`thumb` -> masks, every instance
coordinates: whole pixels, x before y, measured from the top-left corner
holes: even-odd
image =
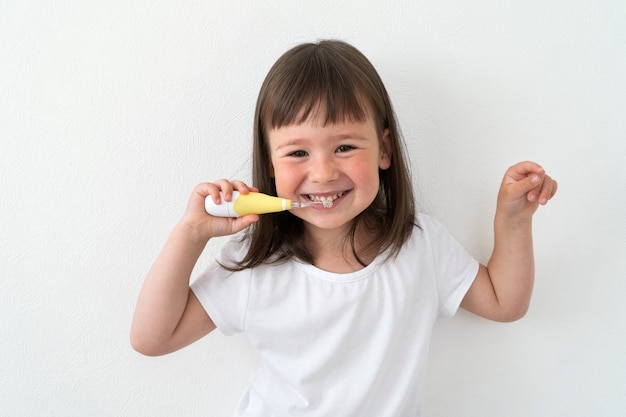
[[[511,198],[519,198],[540,187],[542,182],[542,176],[536,173],[528,173],[526,176],[516,181],[509,182],[507,186],[502,188],[506,188],[506,194]]]
[[[237,218],[232,218],[233,222],[232,224],[233,230],[233,234],[244,229],[259,220],[259,215],[251,214],[252,215],[247,215]]]
[[[535,173],[530,173],[524,180],[518,181],[521,192],[527,192],[532,190],[540,186],[542,182],[542,177]]]

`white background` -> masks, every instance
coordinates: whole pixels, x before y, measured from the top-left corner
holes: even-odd
[[[420,209],[438,217],[481,262],[487,260],[492,242],[491,225],[499,183],[507,166],[524,159],[538,160],[561,184],[556,199],[536,214],[535,226],[537,281],[530,313],[514,324],[495,324],[462,312],[454,318],[439,321],[434,333],[425,408],[430,416],[620,416],[626,408],[626,220],[626,4],[622,0],[424,1],[211,2],[207,1],[12,1],[0,1],[0,416],[226,416],[231,414],[254,366],[254,355],[244,337],[226,338],[217,332],[181,352],[161,358],[144,358],[129,347],[128,332],[135,300],[144,276],[179,216],[195,183],[224,177],[249,179],[253,110],[262,79],[278,56],[297,43],[332,37],[348,41],[364,52],[378,69],[393,99],[409,149]],[[220,245],[211,241],[200,263],[205,265]]]

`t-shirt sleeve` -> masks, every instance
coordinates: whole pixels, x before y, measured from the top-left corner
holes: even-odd
[[[225,244],[216,260],[211,263],[194,281],[190,287],[204,309],[220,331],[227,336],[244,331],[250,283],[251,269],[235,272],[229,271],[222,267],[220,263],[227,265],[230,259],[241,259],[240,256],[245,249],[239,238],[232,238]]]
[[[447,230],[442,224],[433,218],[425,215],[420,215],[418,221],[429,241],[432,252],[439,297],[439,312],[445,316],[453,316],[458,309],[465,295],[474,281],[478,272],[479,264],[466,250]]]

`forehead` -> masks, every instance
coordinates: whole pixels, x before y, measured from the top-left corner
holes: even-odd
[[[285,125],[297,125],[306,123],[312,125],[322,127],[329,125],[338,126],[368,123],[373,120],[372,106],[364,98],[355,98],[353,106],[342,106],[339,108],[334,108],[328,102],[333,100],[317,100],[314,104],[301,108],[294,121]]]
[[[314,123],[323,126],[331,124],[338,124],[348,122],[362,122],[374,116],[373,107],[369,100],[360,94],[350,97],[343,96],[340,100],[329,93],[324,97],[312,96],[300,96],[294,104],[293,100],[278,100],[273,103],[266,103],[264,118],[264,125],[268,131],[286,126],[307,123]],[[289,106],[290,101],[294,105]]]
[[[271,129],[268,133],[268,138],[271,149],[276,149],[287,146],[304,144],[333,142],[350,139],[352,140],[377,141],[378,137],[376,126],[372,117],[367,116],[365,120],[361,121],[349,119],[333,123],[326,123],[323,118],[310,118],[301,123],[293,124],[288,125]]]

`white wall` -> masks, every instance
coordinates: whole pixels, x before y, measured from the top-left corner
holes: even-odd
[[[162,358],[145,358],[132,351],[128,342],[129,322],[141,282],[197,182],[225,177],[249,178],[250,137],[254,103],[262,80],[274,59],[296,43],[335,36],[355,44],[374,62],[390,90],[411,154],[421,208],[439,218],[481,261],[488,258],[495,197],[503,171],[516,160],[537,159],[561,183],[558,197],[535,216],[537,281],[530,313],[522,321],[506,325],[487,322],[464,313],[438,324],[433,342],[426,407],[430,416],[619,416],[626,410],[626,302],[626,167],[626,4],[622,0],[446,1],[335,2],[154,1],[58,2],[13,0],[0,8],[0,416],[223,416],[231,413],[255,361],[244,337],[226,338],[217,333],[178,353]],[[219,246],[211,243],[202,262]]]

